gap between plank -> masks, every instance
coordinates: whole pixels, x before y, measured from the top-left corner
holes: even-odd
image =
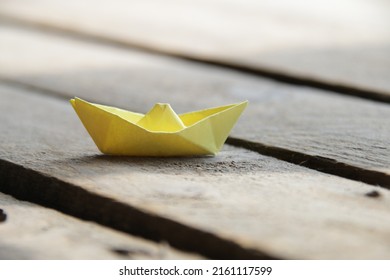
[[[277,257],[252,249],[244,248],[233,242],[215,235],[174,221],[114,200],[106,197],[97,195],[72,184],[27,168],[5,160],[0,159],[0,191],[21,200],[25,200],[45,206],[84,220],[93,221],[102,225],[130,234],[143,237],[155,241],[165,240],[171,245],[182,250],[199,253],[206,257],[214,259],[278,259]]]
[[[228,137],[226,144],[247,149],[263,155],[272,157],[291,163],[321,172],[349,179],[384,188],[390,190],[390,175],[377,171],[365,169],[337,161],[333,159],[324,157],[306,154],[291,150],[273,146],[266,145],[261,143],[233,137]],[[29,90],[35,94],[38,94],[63,100],[68,100],[74,97],[74,96],[64,92],[55,91],[15,80],[0,77],[0,82],[10,86],[17,87]],[[90,100],[92,102],[99,103],[98,101]]]
[[[62,100],[69,100],[75,97],[67,93],[40,87],[35,85],[3,77],[0,76],[0,83],[13,87],[24,89],[32,92],[35,94]]]
[[[102,36],[68,28],[66,28],[19,18],[7,16],[0,13],[0,22],[18,27],[57,35],[61,35],[66,37],[107,46],[119,48],[125,50],[129,48],[155,54],[172,57],[183,60],[221,68],[270,79],[286,84],[304,86],[324,90],[328,93],[346,95],[361,98],[373,101],[390,104],[390,95],[382,92],[335,83],[328,82],[316,79],[293,74],[283,73],[271,68],[253,67],[235,62],[226,62],[219,59],[209,58],[203,58],[188,54],[184,54],[172,51],[154,48],[140,43],[130,42],[126,42],[113,38]]]
[[[226,143],[233,146],[240,147],[254,151],[255,151],[263,155],[270,156],[285,161],[312,169],[322,172],[357,181],[360,181],[372,185],[381,187],[390,190],[390,175],[377,171],[365,169],[337,161],[326,157],[310,155],[295,151],[278,147],[270,146],[260,143],[232,137],[228,137]]]

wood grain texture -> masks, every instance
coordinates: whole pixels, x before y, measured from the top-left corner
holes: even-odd
[[[0,14],[42,26],[53,26],[60,30],[71,31],[127,44],[133,46],[157,50],[167,53],[244,68],[259,70],[259,73],[278,73],[285,77],[294,77],[314,83],[333,85],[342,89],[354,88],[380,95],[390,95],[390,60],[388,54],[390,50],[390,21],[387,12],[390,8],[388,1],[378,0],[334,0],[296,1],[280,0],[274,1],[232,0],[228,1],[214,0],[190,1],[128,0],[101,1],[97,5],[94,0],[82,1],[72,0],[68,1],[38,0],[28,1],[28,5],[22,0],[5,0],[0,4]]]
[[[30,91],[1,86],[0,91],[1,102],[0,107],[2,122],[0,137],[1,168],[0,187],[3,191],[81,216],[102,222],[155,239],[165,240],[176,246],[223,258],[253,257],[304,258],[314,259],[321,258],[341,259],[346,258],[389,258],[390,206],[390,193],[368,185],[324,174],[267,157],[242,149],[227,147],[216,157],[184,158],[137,158],[104,156],[99,153],[80,124],[70,105],[61,100],[38,95]],[[375,190],[381,194],[374,199],[365,195]],[[6,181],[13,181],[13,187],[7,187]]]
[[[180,252],[164,244],[155,243],[112,230],[90,222],[85,222],[65,215],[56,211],[26,202],[20,201],[0,193],[0,206],[7,215],[7,220],[0,224],[0,259],[199,259],[199,256]]]
[[[323,157],[353,166],[382,173],[382,180],[375,183],[384,186],[390,186],[390,107],[386,105],[338,95],[329,95],[322,91],[301,87],[284,85],[255,77],[221,69],[133,51],[127,51],[70,40],[59,37],[3,26],[0,31],[3,42],[0,46],[0,75],[7,78],[47,90],[47,94],[68,98],[75,96],[140,112],[147,112],[155,102],[170,102],[175,110],[182,112],[241,101],[245,99],[249,99],[249,106],[232,133],[233,137],[299,152],[314,156]]]

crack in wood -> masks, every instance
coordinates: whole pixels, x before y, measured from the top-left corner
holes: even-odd
[[[0,208],[0,223],[3,222],[5,222],[7,219],[7,215],[4,210]]]
[[[264,155],[273,157],[285,161],[312,169],[325,173],[335,175],[349,179],[366,183],[372,185],[381,187],[386,189],[390,189],[390,177],[388,174],[377,171],[369,170],[343,163],[329,158],[318,156],[310,155],[282,148],[278,147],[270,146],[260,143],[232,137],[228,137],[226,143],[233,146],[240,147],[254,151]]]
[[[196,229],[157,215],[114,200],[109,198],[92,193],[77,186],[24,167],[5,160],[0,159],[0,191],[21,200],[25,200],[55,209],[61,212],[84,220],[91,221],[130,234],[143,237],[155,241],[165,241],[170,245],[182,250],[199,253],[209,258],[218,259],[278,259],[277,257],[261,251],[241,247],[236,243],[213,234]]]
[[[372,191],[371,191],[365,194],[365,196],[372,198],[377,198],[381,196],[381,195],[378,191],[374,190]]]
[[[134,249],[116,248],[111,248],[110,251],[118,255],[123,256],[140,255],[152,256],[152,253],[146,250],[140,249]]]
[[[287,84],[309,87],[323,90],[328,93],[346,95],[373,101],[390,104],[390,95],[383,92],[350,86],[316,79],[295,74],[282,73],[268,67],[264,68],[258,66],[253,67],[235,62],[227,62],[211,57],[204,58],[194,55],[178,53],[178,52],[159,49],[142,44],[133,42],[126,42],[105,36],[95,34],[91,34],[81,31],[32,21],[8,16],[0,13],[0,22],[17,27],[52,34],[60,35],[79,40],[117,48],[125,50],[129,49],[138,50],[144,52],[161,55],[192,62],[235,71],[260,77],[269,79]]]

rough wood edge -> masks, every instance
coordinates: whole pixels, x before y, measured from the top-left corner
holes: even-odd
[[[0,159],[0,191],[21,200],[25,200],[45,206],[84,220],[92,221],[111,228],[155,241],[165,240],[172,246],[182,250],[198,253],[206,257],[214,259],[278,259],[278,257],[256,250],[244,248],[234,242],[200,230],[187,226],[166,218],[144,211],[123,203],[92,193],[77,186],[24,167],[5,160]]]
[[[357,181],[360,181],[371,185],[378,186],[390,190],[390,175],[377,171],[365,169],[340,162],[329,158],[318,156],[310,155],[282,148],[267,145],[259,143],[232,137],[228,137],[226,143],[236,147],[240,147],[254,151],[267,156],[271,156],[278,159],[302,166],[322,172]]]
[[[19,17],[5,15],[0,12],[0,22],[17,27],[43,32],[51,34],[61,35],[66,37],[102,45],[106,45],[126,50],[130,48],[141,51],[161,55],[168,56],[187,61],[204,64],[212,66],[236,71],[242,73],[254,75],[259,77],[271,79],[286,84],[304,86],[323,90],[328,93],[346,95],[373,101],[390,104],[390,94],[365,88],[357,88],[352,85],[335,83],[323,80],[285,72],[283,70],[271,69],[270,67],[260,66],[255,67],[230,61],[224,61],[220,59],[216,59],[211,57],[202,57],[181,52],[167,50],[154,46],[150,46],[140,43],[124,41],[102,35],[92,34],[87,32],[59,26],[18,18]]]

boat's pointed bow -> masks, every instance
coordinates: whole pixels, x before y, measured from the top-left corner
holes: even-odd
[[[240,103],[235,104],[210,117],[209,121],[210,121],[214,136],[215,145],[218,151],[221,149],[229,134],[232,129],[247,106],[249,101],[245,101]]]
[[[249,101],[245,101],[240,103],[224,106],[217,108],[213,108],[197,112],[195,112],[182,116],[189,122],[190,117],[197,120],[202,116],[206,116],[180,133],[182,137],[207,150],[211,154],[216,154],[221,149],[231,130],[246,107]]]

